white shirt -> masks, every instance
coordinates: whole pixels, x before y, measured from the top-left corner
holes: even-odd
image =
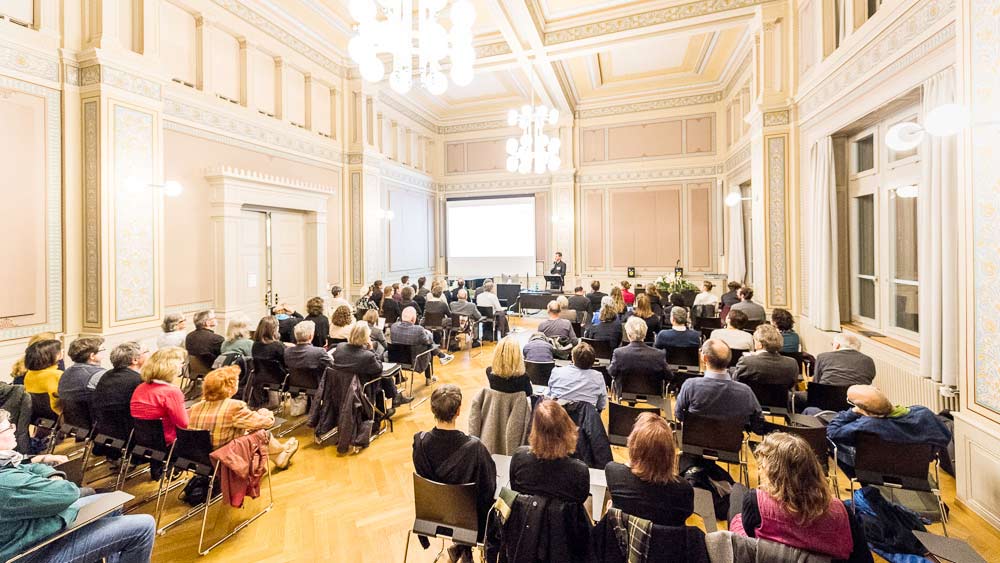
[[[495,313],[504,309],[495,293],[485,291],[476,296],[476,306],[492,306],[494,313]]]
[[[744,331],[740,330],[725,328],[713,330],[711,334],[711,339],[717,339],[724,342],[732,349],[738,349],[748,351],[754,350],[754,343],[752,335]]]
[[[161,334],[157,339],[157,349],[168,347],[184,347],[186,337],[186,333],[177,329],[176,331]]]
[[[354,310],[354,306],[347,300],[342,297],[338,297],[330,299],[330,308],[331,314],[337,310],[341,306],[346,306],[350,309],[353,314]]]
[[[709,292],[704,291],[697,294],[693,306],[704,305],[718,305],[720,301],[719,297]]]

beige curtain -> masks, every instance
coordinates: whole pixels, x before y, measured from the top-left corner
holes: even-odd
[[[808,238],[809,265],[808,296],[810,319],[814,327],[829,331],[840,331],[838,271],[838,246],[837,209],[833,143],[832,137],[827,136],[813,143],[810,154],[811,186],[811,202],[808,221],[804,230]]]

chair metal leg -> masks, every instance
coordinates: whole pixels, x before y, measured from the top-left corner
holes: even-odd
[[[207,522],[208,510],[209,506],[206,506],[202,521],[201,530],[199,540],[199,554],[203,556],[208,554],[214,548],[226,541],[253,522],[270,511],[274,505],[273,501],[272,476],[269,462],[267,468],[268,494],[268,505],[262,510],[241,523],[218,541],[207,548],[203,548],[205,530]],[[210,492],[214,484],[214,480],[218,473],[219,465],[218,461],[213,476],[210,480],[209,487]]]
[[[402,563],[406,563],[406,562],[408,558],[408,551],[411,539],[413,534],[412,531],[408,532],[407,537],[406,546],[404,552],[404,562]]]

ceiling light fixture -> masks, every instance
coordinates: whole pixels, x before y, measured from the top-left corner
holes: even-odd
[[[923,140],[927,133],[937,137],[955,135],[969,125],[970,119],[968,110],[962,105],[949,103],[941,105],[927,113],[924,117],[923,125],[908,121],[898,123],[889,128],[885,137],[885,143],[887,147],[896,152],[903,152],[915,149]]]
[[[357,33],[348,44],[349,55],[358,65],[363,79],[369,82],[379,82],[386,73],[378,53],[387,53],[392,56],[392,70],[389,75],[389,84],[396,93],[405,94],[411,90],[414,76],[413,59],[416,54],[420,84],[432,95],[441,95],[447,90],[448,81],[442,69],[441,60],[449,58],[451,81],[461,87],[472,82],[474,75],[473,67],[476,56],[472,43],[472,28],[477,14],[470,0],[454,0],[448,13],[452,28],[448,32],[437,20],[440,12],[446,7],[448,0],[419,0],[416,28],[413,21],[415,0],[351,0],[348,7],[352,16],[358,23]]]
[[[561,165],[560,151],[561,142],[558,136],[549,137],[544,131],[545,124],[554,125],[558,122],[559,114],[557,109],[541,105],[536,106],[525,104],[519,110],[511,109],[508,113],[508,126],[518,126],[522,132],[520,136],[508,138],[506,142],[507,159],[506,168],[510,172],[543,174],[546,170],[553,172],[559,169]]]

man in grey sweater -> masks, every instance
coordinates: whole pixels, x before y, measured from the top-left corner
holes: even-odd
[[[816,359],[813,382],[839,386],[864,385],[871,385],[876,375],[876,368],[873,359],[860,352],[861,343],[857,336],[847,333],[840,333],[833,338],[833,351],[819,354]]]
[[[574,346],[579,342],[570,321],[560,317],[560,306],[558,302],[554,300],[548,303],[547,307],[548,319],[539,325],[538,331],[551,338],[566,337]]]

